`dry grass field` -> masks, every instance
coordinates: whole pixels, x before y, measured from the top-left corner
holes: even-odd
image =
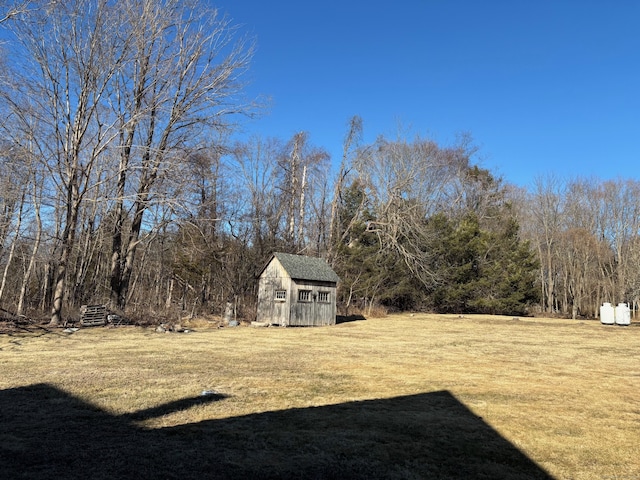
[[[161,333],[136,327],[88,328],[69,334],[60,330],[5,333],[0,336],[0,478],[40,478],[108,479],[121,478],[178,479],[239,478],[364,479],[475,478],[640,479],[640,329],[635,321],[630,327],[604,326],[597,322],[506,317],[414,315],[345,322],[332,327],[304,328],[211,328],[201,321],[188,333]]]

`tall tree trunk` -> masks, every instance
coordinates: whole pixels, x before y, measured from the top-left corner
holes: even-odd
[[[307,166],[304,164],[303,168],[300,188],[299,213],[298,235],[297,244],[299,249],[304,248],[304,231],[305,223],[304,219],[305,213],[305,193],[307,178],[306,180],[307,172]]]
[[[289,196],[288,223],[288,239],[292,246],[295,244],[295,219],[296,215],[295,208],[295,204],[298,187],[298,175],[297,171],[299,163],[300,133],[294,137],[294,141],[293,150],[291,155],[290,170],[290,183],[291,181]]]
[[[125,217],[124,210],[124,201],[126,180],[126,176],[128,161],[129,149],[121,156],[116,194],[115,217],[111,241],[112,245],[111,250],[110,275],[110,304],[112,308],[125,308],[121,300],[120,287],[122,273],[122,231]]]
[[[53,303],[51,317],[49,324],[51,326],[58,326],[62,324],[62,313],[68,264],[75,241],[76,225],[78,216],[77,205],[69,206],[69,212],[62,239],[62,250],[60,256],[55,278],[55,285],[53,295]]]
[[[349,157],[349,153],[353,145],[362,133],[362,119],[358,116],[353,116],[349,123],[349,130],[344,142],[342,159],[337,179],[335,185],[334,193],[331,206],[331,212],[329,228],[328,255],[328,263],[333,266],[335,254],[335,245],[338,239],[341,235],[339,228],[341,221],[339,217],[339,204],[342,193],[345,180],[349,170],[347,165]]]
[[[112,298],[115,298],[117,308],[124,310],[128,299],[129,289],[137,247],[139,243],[141,229],[145,208],[145,201],[141,198],[135,203],[135,211],[131,228],[126,245],[126,249],[124,257],[119,263],[120,267],[116,271],[117,276],[114,276],[114,271],[112,270],[111,286],[112,290]]]
[[[16,245],[19,239],[19,234],[21,226],[24,206],[25,194],[23,193],[21,197],[16,224],[15,235],[11,245],[6,265],[3,273],[2,280],[0,284],[0,301],[2,300],[4,293],[5,288],[9,269],[13,260]]]
[[[37,197],[36,191],[38,187],[34,181],[34,187],[33,200],[35,212],[36,226],[36,235],[34,241],[32,250],[27,268],[24,274],[18,300],[17,308],[16,312],[18,316],[24,314],[24,303],[28,286],[34,267],[38,250],[40,246],[42,234],[42,221],[40,213],[40,202]]]

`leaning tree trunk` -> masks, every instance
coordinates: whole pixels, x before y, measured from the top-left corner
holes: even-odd
[[[115,301],[117,308],[124,310],[129,296],[129,290],[137,247],[140,242],[140,235],[142,223],[148,197],[148,188],[142,187],[142,191],[139,195],[135,205],[135,211],[131,228],[125,247],[125,253],[124,257],[120,263],[121,267],[115,271],[112,270],[111,286],[112,290],[111,295]]]
[[[16,311],[17,315],[22,315],[24,311],[24,302],[28,286],[35,264],[36,257],[40,246],[42,234],[42,222],[40,214],[40,204],[36,197],[35,190],[36,192],[36,187],[34,185],[34,203],[36,223],[36,234],[28,266],[24,274],[19,296],[18,303]]]

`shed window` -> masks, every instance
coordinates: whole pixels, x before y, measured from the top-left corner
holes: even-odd
[[[322,291],[320,292],[318,292],[318,302],[326,303],[330,302],[329,301],[330,292]]]
[[[274,299],[277,301],[286,301],[286,290],[276,290],[275,293]]]
[[[311,290],[299,290],[298,293],[298,301],[301,302],[310,302],[311,300]]]

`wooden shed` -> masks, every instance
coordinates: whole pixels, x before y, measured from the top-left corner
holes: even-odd
[[[336,289],[339,278],[326,261],[320,258],[281,253],[274,253],[269,261],[260,274],[258,289],[257,321],[273,325],[288,326],[316,326],[333,325],[336,321]]]

